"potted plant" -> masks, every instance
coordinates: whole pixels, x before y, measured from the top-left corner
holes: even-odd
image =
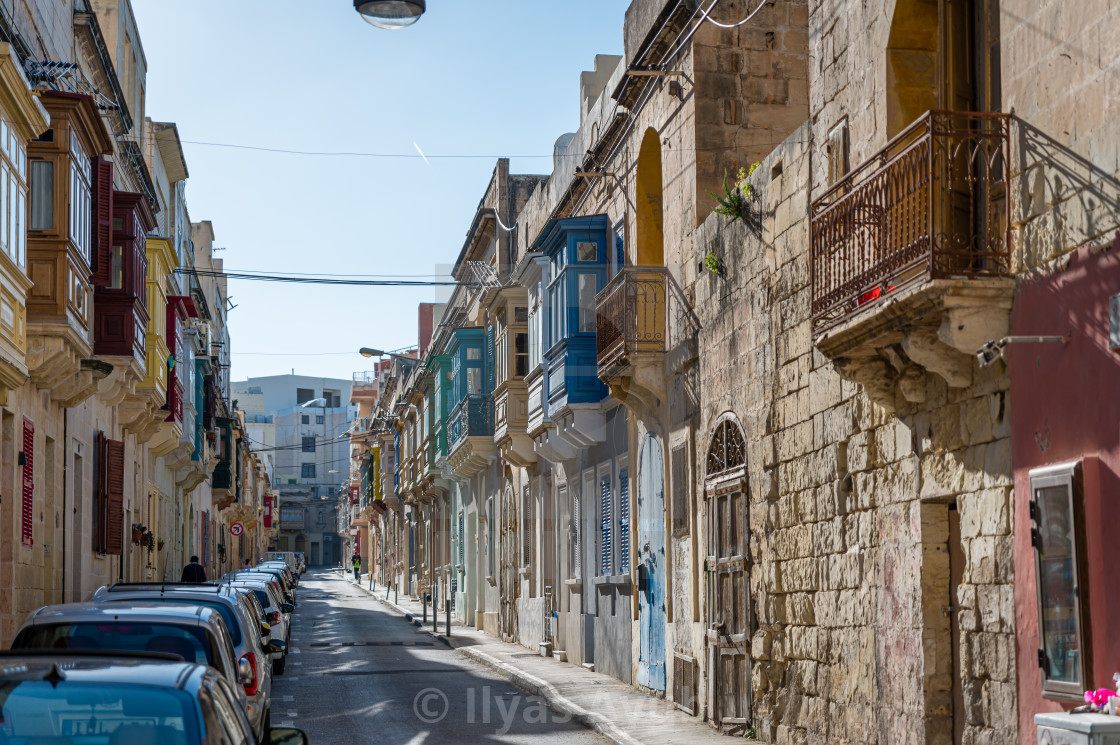
[[[157,550],[162,551],[165,545],[165,540],[161,538],[158,538],[156,542]]]
[[[131,539],[133,544],[139,545],[143,537],[146,525],[138,524],[132,524]]]
[[[143,539],[148,551],[150,552],[154,549],[155,545],[155,537],[153,533],[149,531],[145,534]]]

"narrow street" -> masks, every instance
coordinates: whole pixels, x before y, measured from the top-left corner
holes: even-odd
[[[272,718],[273,726],[288,725],[304,728],[313,743],[362,742],[428,744],[497,741],[509,743],[607,743],[604,738],[555,713],[509,683],[443,645],[330,570],[318,568],[306,572],[298,592],[298,607],[293,616],[290,653],[285,674],[274,679]]]

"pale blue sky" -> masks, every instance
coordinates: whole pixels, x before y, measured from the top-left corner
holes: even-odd
[[[427,14],[411,29],[385,32],[361,21],[350,0],[132,0],[148,65],[146,113],[156,121],[176,121],[182,139],[307,151],[353,151],[415,155],[415,141],[431,159],[430,167],[421,158],[317,157],[260,152],[183,143],[190,174],[187,191],[191,220],[211,219],[228,270],[427,276],[454,261],[498,155],[545,156],[512,159],[513,173],[549,173],[554,139],[578,126],[579,73],[592,67],[595,54],[622,52],[622,21],[629,0],[430,0]],[[355,352],[360,345],[391,349],[416,344],[416,303],[434,300],[433,288],[356,288],[231,281],[233,378],[286,373],[340,377],[371,366]],[[436,159],[433,155],[495,156],[467,159]]]

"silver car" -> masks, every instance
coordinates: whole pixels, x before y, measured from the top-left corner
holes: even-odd
[[[209,665],[220,672],[233,689],[242,711],[248,713],[248,702],[243,686],[252,681],[252,671],[247,661],[238,662],[230,633],[220,613],[213,608],[196,605],[178,605],[142,602],[88,602],[45,606],[36,610],[20,629],[12,643],[12,650],[53,650],[58,654],[65,654],[67,650],[103,650],[127,656],[129,652],[152,652],[177,655],[188,662]]]
[[[228,586],[190,583],[119,583],[99,588],[92,598],[93,602],[153,602],[183,605],[201,605],[215,609],[220,613],[231,635],[237,659],[248,661],[252,671],[252,681],[243,686],[248,703],[247,715],[260,741],[266,737],[270,716],[272,677],[271,653],[283,650],[283,642],[268,648],[262,639],[271,636],[271,627],[259,617],[249,600]]]
[[[294,609],[293,605],[283,600],[282,594],[268,576],[241,575],[231,577],[225,581],[231,586],[251,591],[264,610],[266,620],[271,626],[274,639],[281,639],[286,645],[290,638],[290,615]],[[278,675],[283,674],[286,665],[287,647],[281,651],[272,653],[273,672]]]

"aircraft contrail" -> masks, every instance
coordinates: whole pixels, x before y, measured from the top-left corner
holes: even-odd
[[[431,165],[429,161],[417,143],[413,142],[414,147],[428,166],[431,167]]]

